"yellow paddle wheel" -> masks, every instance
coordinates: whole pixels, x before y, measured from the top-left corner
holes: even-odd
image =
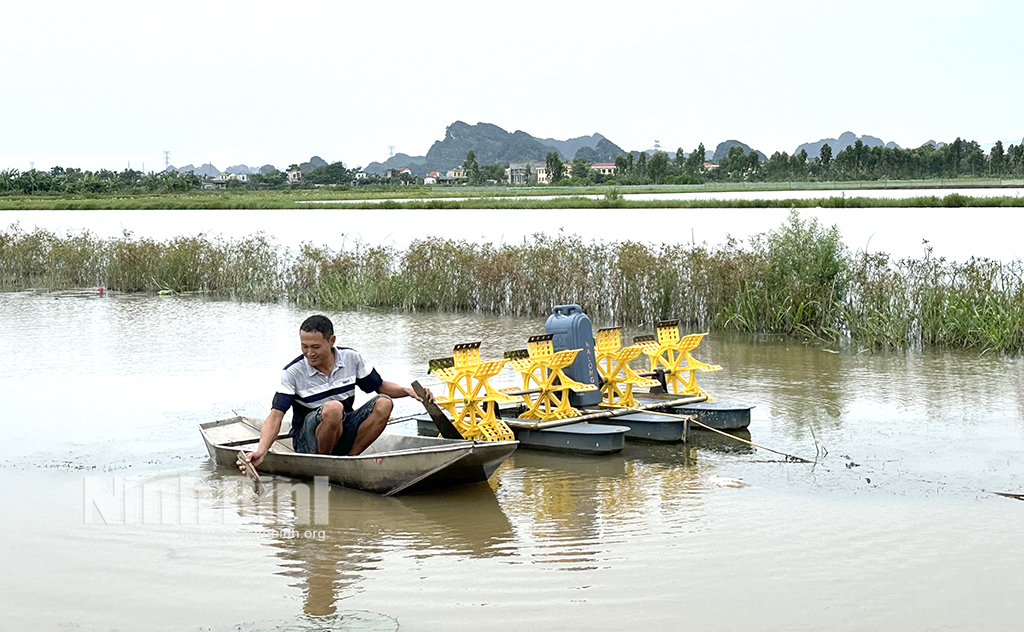
[[[496,414],[498,405],[523,402],[522,398],[508,395],[492,388],[487,381],[502,370],[505,359],[481,362],[480,342],[457,344],[453,350],[453,362],[451,366],[432,368],[434,375],[447,385],[447,396],[435,399],[436,403],[451,415],[453,425],[467,440],[492,441],[515,440],[512,431]]]
[[[601,388],[603,399],[602,405],[613,407],[632,407],[638,405],[632,394],[634,386],[647,387],[656,387],[660,385],[659,381],[653,378],[640,376],[627,364],[638,357],[642,351],[641,347],[635,344],[621,349],[621,327],[600,329],[596,335],[596,360],[598,370],[603,380]]]
[[[709,401],[714,401],[697,383],[696,376],[698,372],[709,372],[722,370],[721,366],[707,364],[694,359],[690,352],[698,346],[706,333],[692,334],[680,337],[678,320],[666,320],[657,324],[657,336],[643,336],[634,338],[634,344],[640,347],[641,351],[649,357],[651,372],[660,370],[664,372],[666,388],[670,393],[691,396],[707,396]]]
[[[544,421],[570,418],[580,415],[579,411],[570,405],[569,391],[580,392],[597,390],[597,386],[578,382],[565,375],[563,370],[573,363],[580,349],[563,350],[556,353],[553,349],[552,334],[530,336],[526,352],[514,351],[506,354],[509,363],[522,377],[522,392],[528,408],[519,418]]]

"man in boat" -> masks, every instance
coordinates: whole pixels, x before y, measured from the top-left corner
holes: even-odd
[[[372,366],[354,349],[335,346],[336,339],[332,323],[325,315],[313,315],[300,325],[300,344],[302,354],[283,369],[280,384],[274,397],[271,410],[263,424],[258,448],[247,455],[254,468],[260,464],[278,436],[285,412],[292,408],[292,435],[294,451],[302,453],[345,455],[359,455],[384,431],[393,408],[392,398],[413,397],[422,402],[411,388],[383,380]],[[365,393],[376,393],[371,399],[356,410],[353,405],[356,385]]]

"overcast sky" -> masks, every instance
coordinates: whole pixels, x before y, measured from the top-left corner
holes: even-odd
[[[737,139],[768,154],[849,130],[914,148],[930,139],[1020,142],[1024,132],[1024,4],[1021,0],[840,2],[784,0],[579,2],[330,2],[92,1],[4,3],[0,15],[0,52],[5,74],[0,94],[0,169],[55,166],[162,169],[164,149],[175,166],[211,162],[222,170],[234,164],[287,166],[316,156],[354,166],[388,158],[388,148],[422,156],[453,121],[487,122],[540,137],[564,139],[599,132],[625,149],[649,149],[657,139],[668,150]]]

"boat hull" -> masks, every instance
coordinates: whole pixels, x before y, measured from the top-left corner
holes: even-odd
[[[544,429],[531,429],[511,427],[520,449],[542,450],[591,455],[602,455],[618,453],[623,449],[629,429],[623,425],[588,423],[578,423]],[[427,416],[416,417],[418,433],[432,435],[437,434],[437,429]]]
[[[485,443],[385,433],[359,456],[341,456],[295,453],[289,439],[278,440],[259,466],[259,472],[303,479],[326,477],[332,484],[385,495],[422,491],[486,481],[518,445],[516,441],[491,442]],[[251,450],[256,446],[255,440],[246,444],[246,432],[258,440],[260,420],[235,418],[202,424],[200,428],[210,456],[218,466],[234,467],[239,449]]]
[[[718,430],[738,430],[747,428],[750,424],[753,405],[730,402],[702,402],[677,406],[664,409],[673,414],[686,415],[697,414],[697,422]],[[645,395],[636,398],[642,405],[680,396],[663,394],[655,395]],[[700,426],[693,425],[690,430],[701,430]]]
[[[689,423],[682,417],[678,418],[647,412],[638,412],[616,416],[607,420],[606,424],[622,426],[628,429],[625,437],[630,440],[649,442],[656,442],[671,443],[686,442],[689,428]]]

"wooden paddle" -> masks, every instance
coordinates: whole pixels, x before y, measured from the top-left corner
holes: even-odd
[[[413,381],[411,385],[424,406],[431,419],[440,432],[442,437],[448,439],[465,439],[458,430],[457,430],[439,406],[430,399],[426,391],[418,381]]]
[[[256,494],[260,494],[260,477],[244,451],[239,451],[237,454],[236,464],[239,465],[245,474],[254,483],[254,490]]]

